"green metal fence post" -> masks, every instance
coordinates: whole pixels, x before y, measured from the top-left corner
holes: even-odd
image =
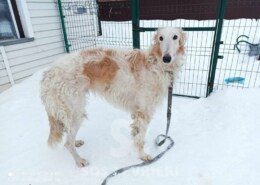
[[[97,13],[98,25],[98,36],[101,36],[102,34],[102,30],[100,16],[99,7],[98,0],[94,1],[96,2],[96,9]]]
[[[69,44],[67,34],[66,26],[64,18],[65,18],[64,14],[63,13],[62,4],[61,0],[57,0],[58,4],[58,7],[60,16],[61,22],[63,33],[64,40],[66,52],[69,53],[70,51],[70,49],[69,49],[71,45]]]
[[[133,39],[133,47],[136,48],[140,48],[140,34],[139,29],[140,13],[139,4],[139,0],[131,0],[131,7],[132,23],[132,31],[133,35],[132,33]]]
[[[218,19],[216,20],[216,24],[215,26],[216,28],[214,36],[213,46],[211,55],[211,59],[210,63],[208,79],[207,93],[206,96],[207,96],[213,91],[214,85],[215,76],[218,59],[222,59],[223,57],[224,56],[219,56],[219,52],[220,44],[223,44],[223,42],[219,40],[221,40],[222,29],[226,6],[227,4],[227,0],[220,0],[219,8],[218,13]]]

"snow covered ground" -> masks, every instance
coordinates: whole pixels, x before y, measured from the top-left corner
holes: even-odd
[[[132,146],[129,130],[130,119],[128,114],[116,109],[97,97],[91,96],[86,109],[90,118],[85,121],[77,137],[86,142],[79,150],[80,154],[90,162],[90,166],[83,168],[77,168],[70,154],[61,146],[55,149],[49,149],[46,142],[49,130],[47,117],[39,97],[39,82],[43,73],[39,72],[27,80],[0,94],[0,185],[69,185],[73,184],[82,185],[99,185],[107,174],[120,167],[140,162],[137,158]],[[249,89],[245,90],[230,89],[216,92],[206,99],[173,98],[173,121],[170,134],[175,141],[175,145],[172,150],[156,163],[149,166],[129,171],[109,181],[108,185],[135,185],[139,184],[148,185],[156,185],[160,184],[169,185],[175,184],[182,185],[260,185],[260,134],[260,89]],[[164,103],[158,110],[150,126],[147,138],[147,149],[151,155],[155,155],[162,149],[155,146],[154,139],[158,134],[163,133],[165,126],[165,119],[166,107]]]

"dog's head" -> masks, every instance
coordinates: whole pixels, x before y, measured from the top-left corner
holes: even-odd
[[[186,38],[186,34],[185,33],[182,29],[178,28],[167,27],[165,28],[159,28],[154,36],[154,44],[152,50],[153,53],[158,57],[165,63],[171,63],[175,61],[180,55],[184,55],[184,46]]]

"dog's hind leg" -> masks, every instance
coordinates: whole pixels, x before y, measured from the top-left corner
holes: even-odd
[[[75,140],[77,133],[80,127],[80,123],[74,124],[77,122],[74,122],[72,127],[69,128],[67,132],[67,140],[65,144],[65,146],[67,149],[72,155],[77,165],[77,166],[82,167],[86,166],[88,163],[85,159],[80,157],[76,150],[76,147],[78,147],[84,144],[84,142],[80,140]]]
[[[78,147],[82,147],[80,146],[84,145],[84,141],[82,140],[75,140],[75,146]],[[80,119],[81,121],[83,118],[87,118],[87,117],[85,113],[83,113]],[[77,132],[79,130],[79,126],[78,125],[78,129]],[[76,137],[76,136],[75,135],[75,137]]]
[[[131,125],[132,130],[131,133],[133,137],[134,145],[136,148],[140,159],[147,161],[151,160],[151,156],[145,153],[144,150],[145,137],[147,130],[148,125],[150,121],[150,119],[148,115],[142,112],[138,111],[131,115],[134,121]]]

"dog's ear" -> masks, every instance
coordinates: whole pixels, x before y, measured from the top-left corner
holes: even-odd
[[[180,38],[179,42],[180,46],[184,46],[185,42],[186,42],[187,36],[185,32],[183,31],[184,30],[180,28]]]
[[[153,39],[154,44],[157,44],[158,42],[158,36],[161,29],[162,28],[158,28],[154,34]]]
[[[153,37],[153,42],[154,44],[158,43],[158,32],[156,31]]]
[[[186,54],[185,53],[185,47],[184,47],[187,37],[186,33],[181,29],[180,30],[180,35],[179,46],[178,53],[182,55]]]

